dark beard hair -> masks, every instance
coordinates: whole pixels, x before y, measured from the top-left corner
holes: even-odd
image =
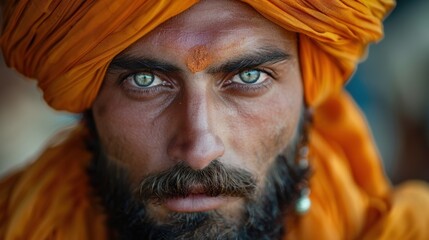
[[[200,187],[199,191],[203,191],[205,195],[216,197],[217,196],[227,196],[249,198],[254,195],[256,188],[256,182],[251,173],[241,169],[233,168],[226,168],[219,160],[214,160],[205,168],[201,170],[195,170],[182,162],[165,171],[149,175],[144,177],[140,184],[138,195],[139,199],[143,201],[152,201],[160,204],[170,198],[185,198],[192,194],[192,187],[196,185]]]
[[[142,179],[138,193],[130,187],[127,171],[108,159],[97,140],[94,123],[91,114],[87,114],[85,118],[94,136],[88,144],[94,156],[88,170],[93,188],[108,216],[108,225],[113,231],[112,239],[235,239],[279,239],[286,232],[284,218],[290,212],[294,202],[299,196],[301,184],[308,179],[309,169],[301,169],[293,164],[299,141],[295,140],[285,149],[285,155],[278,155],[268,172],[262,193],[256,194],[256,182],[251,173],[242,169],[227,167],[217,160],[212,161],[209,166],[201,170],[194,170],[185,164],[181,163],[165,171],[147,176]],[[170,213],[170,218],[175,220],[166,224],[157,223],[147,214],[146,205],[148,201],[154,201],[161,202],[171,197],[185,197],[189,195],[189,186],[196,183],[200,184],[204,189],[206,194],[212,196],[233,196],[242,197],[245,201],[243,221],[239,224],[228,221],[217,211],[190,213]]]

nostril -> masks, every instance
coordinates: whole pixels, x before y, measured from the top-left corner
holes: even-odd
[[[219,137],[208,131],[203,131],[196,134],[186,134],[173,138],[168,147],[168,155],[174,160],[178,161],[182,161],[194,169],[202,169],[209,165],[212,161],[224,155],[224,146],[222,141]]]

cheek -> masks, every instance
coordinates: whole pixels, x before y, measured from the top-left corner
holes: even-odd
[[[248,170],[256,173],[260,176],[265,174],[276,156],[282,152],[286,146],[290,143],[296,132],[303,105],[303,99],[302,86],[299,77],[298,79],[277,85],[269,94],[249,103],[241,104],[237,108],[237,113],[230,122],[229,127],[233,133],[230,143],[232,148],[243,158],[246,163]]]
[[[101,144],[109,159],[118,163],[128,169],[132,182],[136,182],[144,175],[158,169],[166,168],[167,165],[165,161],[159,161],[160,158],[166,159],[161,146],[165,144],[164,137],[159,121],[156,121],[153,115],[148,112],[144,105],[136,103],[132,101],[128,101],[115,91],[110,91],[107,89],[100,93],[93,106],[93,114]]]

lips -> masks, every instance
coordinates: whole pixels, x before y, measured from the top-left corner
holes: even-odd
[[[220,196],[212,197],[205,194],[191,194],[186,197],[182,198],[171,198],[166,200],[164,204],[169,210],[177,212],[198,212],[214,210],[220,207],[227,202],[227,197]]]
[[[190,194],[185,197],[176,197],[167,199],[164,204],[169,210],[177,212],[198,212],[214,210],[220,207],[227,201],[227,197],[221,196],[209,196],[204,190],[202,186],[193,186],[190,190]]]

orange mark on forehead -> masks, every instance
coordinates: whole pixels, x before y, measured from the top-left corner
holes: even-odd
[[[198,46],[193,47],[190,51],[188,56],[186,60],[186,64],[189,70],[193,73],[199,72],[203,70],[209,66],[212,61],[212,57],[209,53],[206,47],[202,45],[198,45]]]

